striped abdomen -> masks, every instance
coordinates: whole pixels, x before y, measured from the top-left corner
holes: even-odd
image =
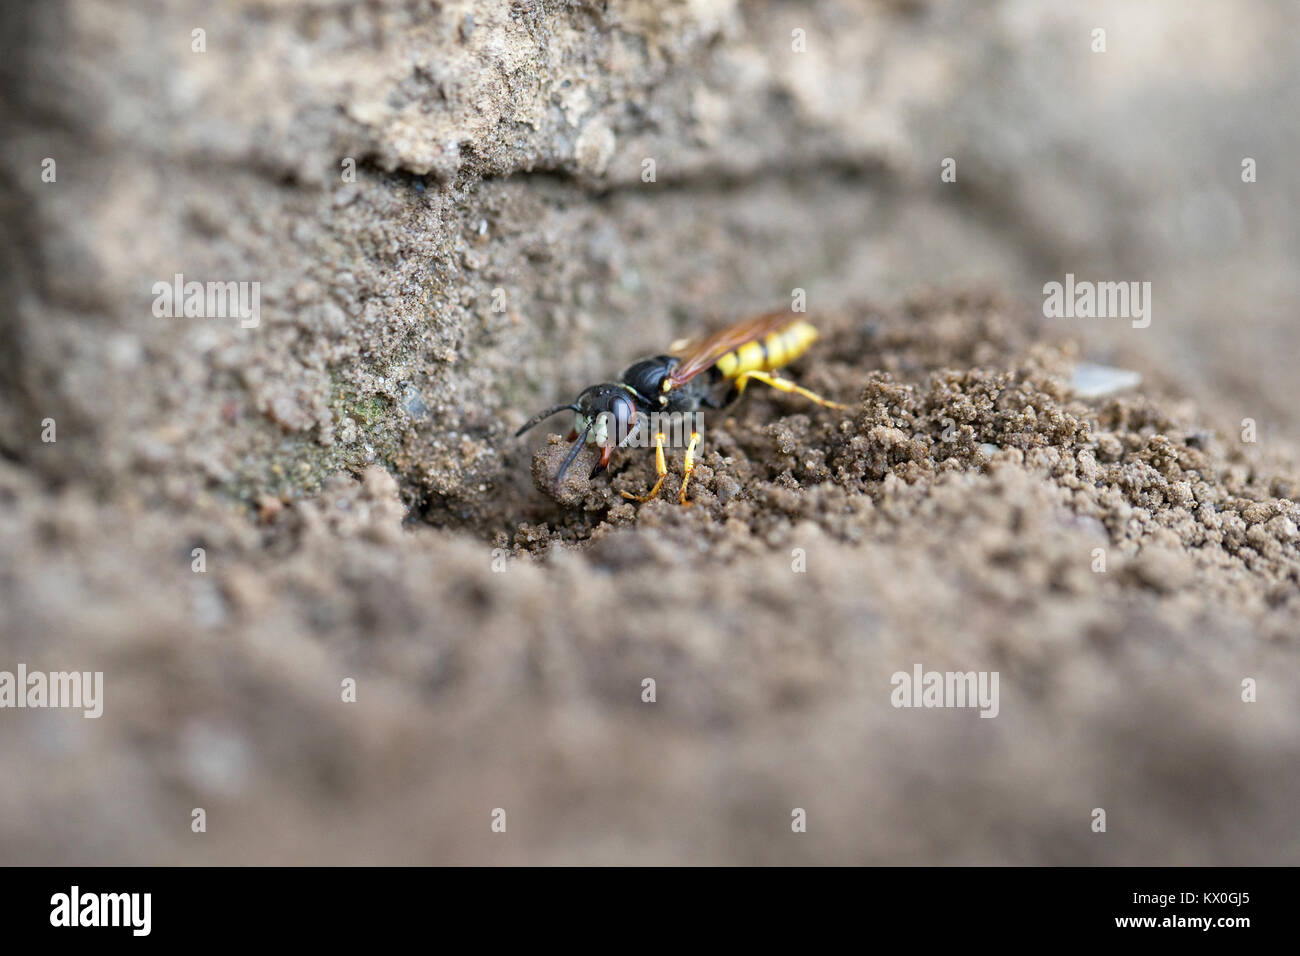
[[[733,380],[749,371],[773,371],[791,363],[804,354],[817,339],[819,333],[812,325],[801,319],[797,319],[784,327],[761,338],[747,343],[722,356],[714,365],[726,380]]]

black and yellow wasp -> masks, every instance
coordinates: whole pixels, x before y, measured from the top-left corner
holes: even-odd
[[[846,408],[772,373],[801,357],[819,336],[812,324],[787,312],[775,312],[737,322],[697,342],[684,342],[666,354],[636,362],[625,371],[619,381],[589,386],[572,402],[540,412],[517,431],[517,437],[551,416],[567,409],[577,413],[569,439],[573,444],[556,477],[557,486],[585,443],[594,442],[602,447],[601,459],[590,474],[593,478],[607,467],[614,447],[624,444],[640,425],[640,416],[696,412],[703,408],[722,409],[739,398],[752,379],[785,392],[798,394],[822,406],[838,409]],[[657,496],[667,473],[664,451],[665,434],[661,431],[655,435],[657,481],[647,495],[637,496],[622,492],[628,499],[645,502]],[[693,428],[685,456],[680,502],[687,505],[686,495],[701,434]]]

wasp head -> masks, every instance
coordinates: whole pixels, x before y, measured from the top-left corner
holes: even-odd
[[[637,423],[637,404],[633,396],[625,386],[611,383],[590,386],[580,394],[576,403],[574,430],[585,436],[587,440],[606,448],[622,445],[631,434]]]
[[[626,442],[637,426],[638,394],[623,384],[604,383],[591,386],[584,390],[573,403],[558,406],[540,413],[518,430],[517,437],[547,418],[564,410],[576,412],[571,437],[575,442],[556,476],[556,484],[560,482],[585,443],[596,443],[602,450],[600,461],[590,474],[592,478],[607,467],[613,448]]]

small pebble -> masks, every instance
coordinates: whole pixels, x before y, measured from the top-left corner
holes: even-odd
[[[1141,383],[1141,376],[1138,372],[1084,362],[1075,365],[1069,384],[1076,397],[1088,399],[1101,398],[1136,387]]]

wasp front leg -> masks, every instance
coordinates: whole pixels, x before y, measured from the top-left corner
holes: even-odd
[[[658,479],[648,494],[644,496],[636,496],[624,491],[620,492],[626,499],[642,502],[650,501],[657,496],[667,474],[667,469],[664,451],[665,434],[659,432],[656,436],[656,467]]]

